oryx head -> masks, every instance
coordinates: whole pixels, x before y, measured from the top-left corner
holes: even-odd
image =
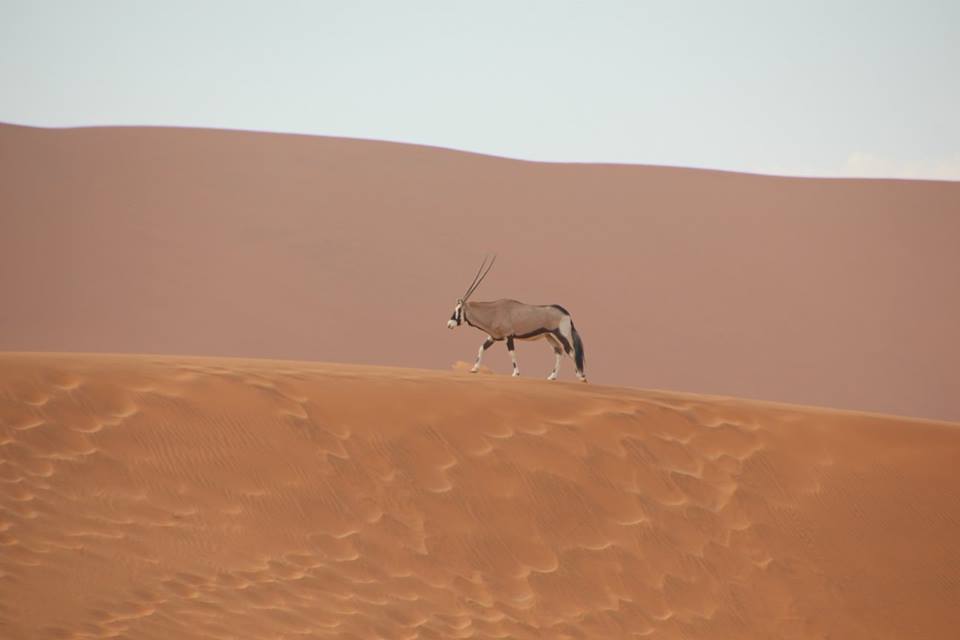
[[[486,276],[496,259],[495,253],[493,257],[487,265],[487,258],[485,257],[472,283],[467,289],[463,296],[458,298],[452,315],[447,325],[450,330],[462,324],[464,317],[463,307],[469,298]]]

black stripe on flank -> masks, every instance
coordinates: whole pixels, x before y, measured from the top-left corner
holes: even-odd
[[[570,353],[572,348],[569,341],[565,338],[559,330],[550,330],[542,328],[526,334],[511,336],[509,339],[515,338],[524,340],[545,334],[549,334],[555,337],[559,341],[565,352]]]
[[[523,340],[527,339],[548,333],[556,333],[556,332],[543,328],[534,331],[526,334],[516,335],[512,336],[512,337]]]

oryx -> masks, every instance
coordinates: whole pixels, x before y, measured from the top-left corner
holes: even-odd
[[[472,372],[476,372],[479,368],[484,352],[496,342],[505,340],[513,363],[513,376],[519,376],[519,371],[515,351],[515,340],[529,340],[546,339],[552,346],[557,359],[548,380],[556,380],[563,353],[570,355],[574,359],[577,378],[586,383],[584,372],[584,351],[582,341],[574,326],[569,312],[559,305],[530,305],[510,299],[503,299],[487,302],[470,302],[469,298],[486,276],[492,266],[496,256],[488,264],[485,258],[472,283],[462,297],[458,299],[452,315],[446,326],[452,330],[464,322],[486,333],[487,338],[480,347]]]

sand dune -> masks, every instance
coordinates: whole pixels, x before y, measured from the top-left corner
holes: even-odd
[[[960,622],[960,483],[960,425],[700,396],[461,373],[272,361],[146,356],[2,354],[0,360],[0,636],[6,638],[845,638],[955,638]]]
[[[729,395],[960,421],[960,306],[957,240],[960,235],[960,182],[793,179],[658,167],[530,163],[402,144],[242,132],[136,128],[48,130],[0,125],[0,350],[155,353],[283,358],[447,369],[454,360],[471,360],[484,337],[472,331],[448,332],[443,326],[485,252],[498,251],[501,258],[476,296],[561,304],[571,310],[585,341],[591,382]],[[552,365],[551,351],[541,343],[519,345],[521,373],[545,378]],[[487,358],[492,369],[510,370],[507,352],[499,344]]]

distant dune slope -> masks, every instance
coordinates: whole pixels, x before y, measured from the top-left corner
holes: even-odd
[[[283,358],[446,369],[457,360],[470,360],[484,337],[474,330],[446,331],[445,323],[486,251],[498,251],[501,258],[476,296],[561,304],[571,311],[585,342],[592,382],[729,395],[959,421],[960,417],[960,295],[960,183],[794,179],[660,167],[529,163],[419,146],[355,140],[229,131],[124,128],[45,130],[0,125],[0,350],[155,353]],[[552,365],[552,353],[543,343],[519,345],[521,374],[545,378]],[[494,370],[511,366],[502,344],[488,355]]]
[[[960,456],[960,425],[698,396],[441,372],[272,361],[164,357],[4,354],[0,361],[0,632],[4,638],[645,638],[955,638],[960,624],[960,494],[955,465]]]

